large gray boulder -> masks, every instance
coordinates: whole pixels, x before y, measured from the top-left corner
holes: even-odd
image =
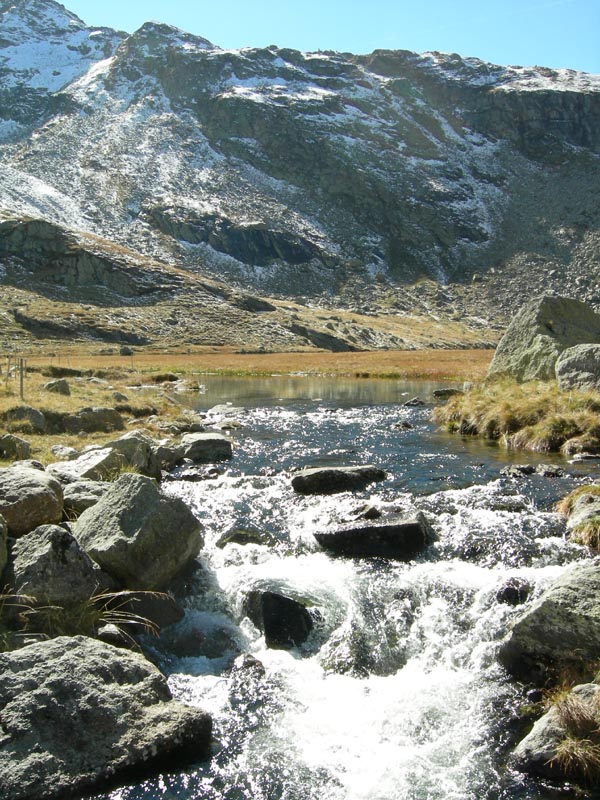
[[[372,482],[384,480],[387,476],[384,470],[371,465],[358,466],[305,468],[294,475],[291,482],[294,490],[301,494],[329,494],[363,489]]]
[[[34,597],[38,604],[67,607],[88,599],[100,589],[100,570],[81,548],[73,536],[59,525],[43,525],[18,540],[12,548],[10,570],[11,582],[16,593]]]
[[[141,656],[89,638],[79,637],[62,637],[32,645],[0,656],[0,706],[2,710],[2,725],[0,733],[0,796],[4,800],[57,800],[79,794],[108,779],[114,780],[134,769],[147,772],[168,766],[171,759],[185,757],[195,760],[207,757],[211,734],[211,718],[205,712],[173,701],[167,682],[159,670]]]
[[[600,342],[600,315],[596,314],[591,307],[580,301],[570,298],[546,295],[530,301],[514,317],[498,346],[488,372],[488,377],[505,375],[521,382],[532,380],[554,380],[556,360],[564,350],[580,344]]]
[[[182,458],[186,458],[199,463],[210,463],[222,460],[227,460],[232,458],[232,439],[224,434],[212,432],[206,432],[204,433],[189,433],[184,435],[181,440],[181,454]]]
[[[9,467],[0,469],[0,512],[6,521],[10,536],[17,537],[29,532],[40,525],[61,522],[63,510],[63,492],[60,484],[53,476],[42,470],[16,463]]]
[[[534,725],[531,731],[517,746],[511,755],[509,762],[510,766],[519,771],[539,777],[560,780],[587,777],[582,769],[583,761],[579,764],[575,761],[571,761],[567,764],[557,759],[561,743],[567,738],[586,739],[597,730],[598,703],[597,699],[600,688],[597,684],[583,684],[574,687],[568,694],[560,698]]]
[[[515,676],[527,681],[542,682],[550,675],[565,668],[582,663],[591,663],[600,658],[600,569],[596,566],[579,565],[569,569],[549,586],[542,594],[516,621],[507,639],[502,643],[499,653],[500,662]]]
[[[83,512],[74,526],[74,534],[83,548],[104,570],[126,588],[150,590],[164,588],[177,573],[197,555],[203,543],[200,523],[186,505],[179,498],[169,498],[161,493],[155,481],[145,476],[129,473],[121,476],[95,505]]]
[[[578,389],[600,391],[600,344],[581,344],[566,349],[561,353],[556,362],[555,368],[558,385],[561,390],[568,391],[572,389]]]

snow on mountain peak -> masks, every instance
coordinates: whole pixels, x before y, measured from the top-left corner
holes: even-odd
[[[55,92],[86,72],[91,64],[112,55],[123,35],[109,29],[89,29],[80,19],[54,0],[11,0],[0,4],[0,87],[8,89],[17,87]]]

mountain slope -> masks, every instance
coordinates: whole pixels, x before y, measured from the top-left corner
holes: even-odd
[[[422,310],[447,319],[461,317],[489,343],[519,300],[515,282],[527,292],[552,287],[600,302],[595,278],[599,265],[600,78],[564,70],[502,68],[454,55],[378,51],[368,56],[332,53],[305,54],[279,48],[222,50],[204,39],[158,23],[148,23],[130,36],[105,29],[91,29],[52,0],[0,3],[0,150],[5,167],[0,174],[0,203],[12,217],[25,214],[121,244],[152,260],[238,286],[239,290],[386,315]]]

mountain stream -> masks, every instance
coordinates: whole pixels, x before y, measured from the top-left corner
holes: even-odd
[[[174,697],[207,709],[214,717],[215,746],[211,760],[97,796],[96,800],[448,800],[538,800],[571,795],[542,786],[505,768],[506,754],[515,740],[516,709],[526,700],[522,687],[507,677],[495,658],[498,644],[522,607],[502,602],[502,587],[516,577],[531,587],[533,598],[571,563],[591,559],[588,550],[565,541],[563,521],[551,511],[552,504],[597,467],[562,464],[568,474],[563,479],[532,475],[518,480],[498,475],[509,461],[539,463],[540,459],[440,432],[430,420],[432,384],[314,378],[229,379],[207,378],[206,392],[189,401],[202,411],[228,401],[234,406],[229,413],[243,426],[233,430],[235,445],[233,461],[219,464],[219,474],[198,482],[176,481],[163,484],[166,492],[183,498],[203,522],[205,539],[200,568],[181,588],[186,617],[149,645],[154,659],[167,674]],[[388,515],[423,511],[436,532],[436,541],[413,562],[332,558],[319,547],[312,533],[355,519],[367,503]],[[318,611],[318,622],[305,645],[290,651],[270,649],[244,612],[244,597],[254,588],[268,589],[299,598]],[[298,467],[371,463],[386,469],[389,478],[361,492],[301,497],[291,489],[291,472]],[[221,536],[235,529],[251,530],[269,543],[216,545]],[[404,406],[414,394],[429,401],[426,406]]]

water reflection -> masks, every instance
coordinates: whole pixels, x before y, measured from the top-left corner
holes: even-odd
[[[248,407],[285,404],[309,400],[319,400],[345,405],[373,405],[391,403],[403,403],[416,396],[431,402],[434,389],[446,388],[452,384],[429,381],[413,381],[378,379],[364,379],[307,375],[255,377],[213,376],[202,376],[205,391],[190,401],[197,409],[207,409],[217,404],[227,402]]]

